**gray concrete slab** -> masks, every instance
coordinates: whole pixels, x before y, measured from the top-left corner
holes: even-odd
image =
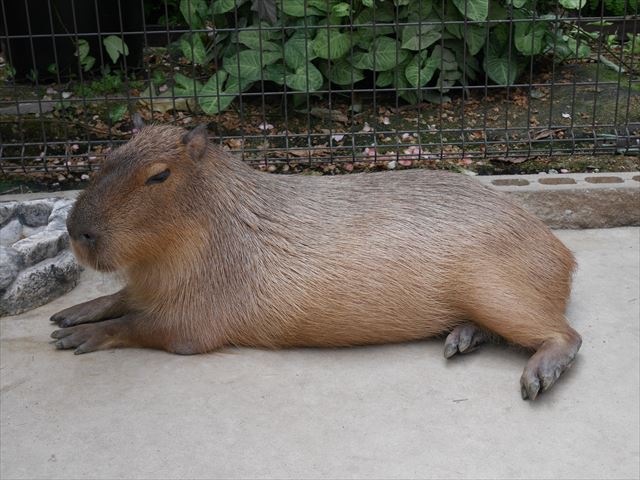
[[[443,360],[441,339],[387,346],[335,350],[301,349],[276,352],[246,349],[188,357],[147,350],[104,351],[81,356],[55,350],[48,343],[50,313],[115,289],[114,281],[98,274],[86,274],[80,286],[64,297],[27,314],[0,319],[1,479],[26,478],[508,478],[637,479],[639,475],[639,408],[640,228],[623,228],[606,230],[561,231],[557,232],[576,254],[580,265],[568,314],[585,341],[576,364],[552,390],[533,403],[520,400],[518,380],[528,355],[503,346],[483,346],[478,352],[450,361]]]

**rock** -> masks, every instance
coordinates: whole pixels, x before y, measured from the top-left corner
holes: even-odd
[[[0,229],[0,246],[10,246],[19,241],[22,237],[22,233],[23,229],[22,225],[17,218],[12,220]]]
[[[55,202],[54,206],[48,219],[48,228],[61,228],[66,230],[66,220],[69,213],[73,206],[74,202],[73,200],[66,199],[62,199]]]
[[[27,267],[48,258],[54,257],[62,250],[67,247],[69,242],[66,230],[58,229],[48,229],[19,241],[13,244],[13,248],[21,255],[24,263]]]
[[[70,252],[66,251],[53,258],[45,260],[22,271],[0,299],[0,316],[7,315],[15,315],[44,304],[72,289],[77,283],[81,269]]]
[[[17,202],[13,201],[9,202],[0,202],[0,225],[4,224],[7,221],[14,215],[17,206]]]
[[[397,161],[393,160],[391,161],[389,161],[387,165],[387,169],[392,170],[396,168],[397,166]]]
[[[26,238],[30,236],[35,235],[45,230],[47,227],[43,226],[37,227],[33,227],[23,226],[22,231],[22,238]]]
[[[47,225],[48,219],[52,211],[55,202],[51,199],[41,199],[39,200],[26,201],[19,204],[17,210],[22,224],[33,227]]]
[[[21,266],[21,256],[14,250],[8,247],[0,246],[0,292],[4,291],[13,281],[18,274]]]

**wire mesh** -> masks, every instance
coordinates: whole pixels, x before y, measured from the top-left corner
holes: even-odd
[[[0,170],[3,175],[40,175],[91,172],[112,148],[126,141],[132,133],[131,114],[139,111],[146,120],[188,126],[206,122],[214,140],[262,168],[283,171],[302,165],[322,165],[325,172],[348,171],[369,163],[395,168],[434,164],[447,158],[463,162],[496,158],[517,162],[540,155],[611,154],[637,155],[640,148],[640,33],[638,29],[638,1],[626,0],[614,15],[598,0],[581,9],[567,9],[568,1],[428,0],[417,1],[255,0],[164,0],[158,3],[147,0],[0,0],[2,96],[0,106]]]

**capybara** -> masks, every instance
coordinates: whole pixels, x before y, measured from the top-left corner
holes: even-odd
[[[277,348],[310,346],[331,347],[408,341],[446,334],[444,357],[470,351],[494,334],[534,352],[521,377],[522,397],[532,399],[551,386],[573,361],[582,341],[564,317],[575,263],[571,253],[540,220],[467,176],[439,171],[412,170],[327,177],[267,174],[253,169],[209,141],[205,126],[189,131],[174,126],[146,126],[126,144],[110,153],[88,188],[80,194],[67,222],[73,251],[81,263],[103,272],[121,271],[127,284],[120,292],[65,309],[51,317],[62,328],[52,333],[57,349],[75,349],[76,354],[117,347],[150,347],[180,354],[195,354],[232,346]]]

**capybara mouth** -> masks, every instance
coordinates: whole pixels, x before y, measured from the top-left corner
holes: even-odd
[[[113,272],[118,268],[109,261],[105,261],[99,257],[95,247],[89,247],[71,238],[70,241],[71,250],[80,264],[101,272]]]

